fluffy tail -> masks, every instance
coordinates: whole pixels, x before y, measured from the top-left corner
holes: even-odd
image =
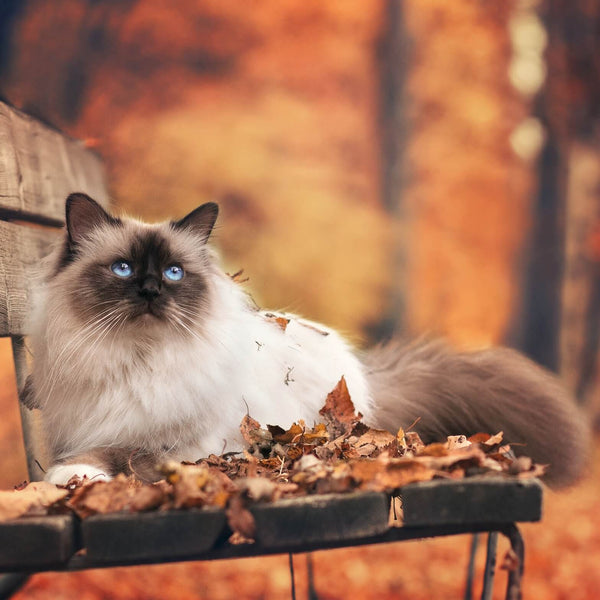
[[[426,443],[444,439],[447,435],[503,432],[506,442],[525,446],[514,446],[515,452],[529,455],[536,462],[549,465],[546,482],[557,487],[573,484],[584,472],[590,448],[590,432],[585,420],[570,396],[555,376],[515,351],[503,347],[469,353],[453,352],[440,342],[404,344],[393,343],[373,349],[363,358],[376,405],[375,426],[391,430],[408,426],[419,418],[415,429]]]

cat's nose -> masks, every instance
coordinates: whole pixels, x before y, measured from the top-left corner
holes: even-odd
[[[160,284],[155,278],[151,277],[147,277],[144,281],[139,291],[139,295],[146,300],[150,301],[154,299],[160,295]]]

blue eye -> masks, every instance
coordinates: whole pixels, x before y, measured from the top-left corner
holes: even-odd
[[[162,272],[166,278],[172,281],[178,281],[182,279],[184,275],[184,272],[183,268],[177,265],[172,265],[168,267]]]
[[[132,275],[133,271],[132,267],[128,262],[124,261],[116,261],[111,265],[111,269],[113,273],[122,278],[126,278]]]

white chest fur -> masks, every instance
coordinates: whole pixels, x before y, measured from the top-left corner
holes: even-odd
[[[113,446],[163,451],[178,459],[195,460],[210,453],[238,450],[243,446],[238,426],[246,412],[261,423],[287,426],[300,418],[311,424],[318,419],[318,410],[339,379],[344,376],[358,410],[368,416],[370,409],[370,399],[360,363],[336,333],[321,326],[289,315],[271,315],[223,302],[220,310],[195,333],[186,338],[165,336],[149,341],[143,337],[125,338],[118,342],[107,340],[96,348],[95,355],[83,352],[72,356],[59,384],[47,396],[43,412],[51,444],[64,456],[98,446]]]

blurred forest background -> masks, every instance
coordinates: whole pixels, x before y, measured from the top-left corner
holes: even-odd
[[[254,296],[261,306],[298,312],[344,331],[360,346],[399,332],[407,335],[440,334],[464,349],[502,343],[513,345],[562,375],[595,421],[599,415],[600,249],[600,3],[596,0],[345,0],[248,0],[243,3],[219,0],[4,0],[0,5],[0,95],[14,105],[83,140],[103,157],[114,204],[120,210],[152,220],[182,216],[202,202],[217,200],[223,210],[215,239],[230,273],[243,268]],[[19,598],[288,598],[287,558],[274,558],[34,577]],[[320,598],[397,598],[460,597],[467,544],[465,538],[315,554]],[[600,577],[594,564],[600,556],[597,476],[570,493],[548,497],[546,524],[526,528],[529,549],[525,592],[531,598],[595,598],[600,592]],[[7,488],[25,478],[9,345],[2,339],[0,381],[0,483]],[[304,561],[298,558],[302,594]]]

